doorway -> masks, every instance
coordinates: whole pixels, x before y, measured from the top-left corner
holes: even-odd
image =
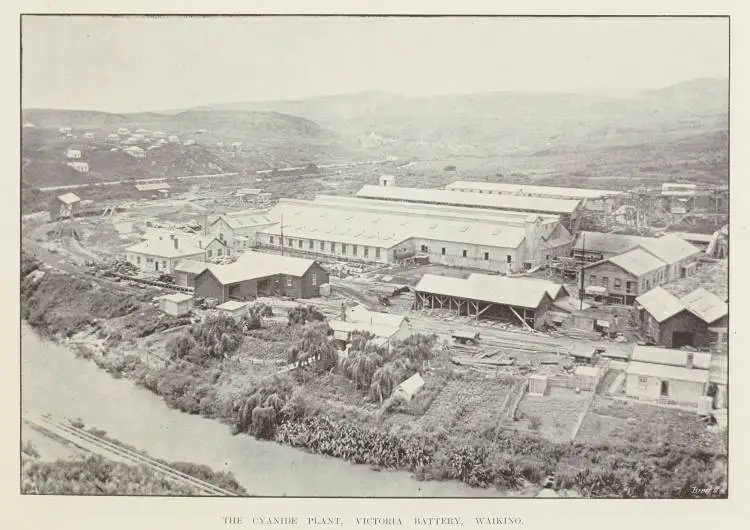
[[[680,332],[673,332],[672,339],[672,348],[676,349],[680,348],[684,346],[693,346],[693,332],[685,331]]]
[[[661,381],[660,396],[663,397],[668,397],[669,393],[669,388],[668,381]]]

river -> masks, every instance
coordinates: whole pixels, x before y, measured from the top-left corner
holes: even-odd
[[[152,456],[170,461],[183,461],[207,465],[216,470],[229,469],[250,495],[269,496],[395,497],[500,497],[504,493],[493,489],[471,488],[459,482],[418,481],[408,472],[374,471],[368,466],[351,464],[342,460],[310,453],[271,442],[260,441],[246,435],[233,436],[228,427],[217,421],[186,414],[170,408],[157,396],[125,379],[115,379],[88,360],[76,358],[74,353],[64,346],[43,340],[26,324],[22,328],[22,408],[36,414],[49,413],[58,418],[82,419],[87,428],[94,427],[105,430],[109,436],[147,452]],[[49,451],[60,451],[54,456],[63,456],[66,452],[50,446],[50,441],[40,442],[38,435],[25,428],[22,433],[39,447],[44,456]]]

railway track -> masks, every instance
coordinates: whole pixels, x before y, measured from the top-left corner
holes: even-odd
[[[55,419],[49,414],[39,415],[23,412],[23,420],[30,425],[67,441],[86,451],[102,455],[111,459],[131,464],[143,465],[169,479],[191,486],[205,495],[216,496],[240,496],[236,493],[219,487],[175,469],[155,459],[116,444],[96,436],[80,428],[69,424],[62,420]]]

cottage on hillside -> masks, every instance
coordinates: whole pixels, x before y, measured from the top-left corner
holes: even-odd
[[[200,261],[205,259],[205,251],[186,239],[181,239],[175,235],[163,235],[165,236],[146,239],[125,249],[125,259],[144,272],[170,274],[179,262],[186,259]]]
[[[66,152],[66,157],[69,159],[79,159],[83,156],[82,155],[81,151],[78,149],[73,149],[69,148]]]
[[[50,217],[50,221],[57,221],[63,219],[67,219],[75,217],[79,212],[81,204],[81,199],[76,195],[72,193],[66,193],[56,197],[51,201],[49,211]]]

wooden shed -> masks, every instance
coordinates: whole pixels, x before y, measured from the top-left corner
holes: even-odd
[[[248,311],[249,304],[245,302],[241,302],[232,300],[230,300],[216,307],[216,309],[221,313],[237,318],[244,316]]]
[[[162,296],[159,301],[160,310],[168,315],[175,316],[180,316],[189,313],[192,307],[192,296],[184,293],[176,293]]]

